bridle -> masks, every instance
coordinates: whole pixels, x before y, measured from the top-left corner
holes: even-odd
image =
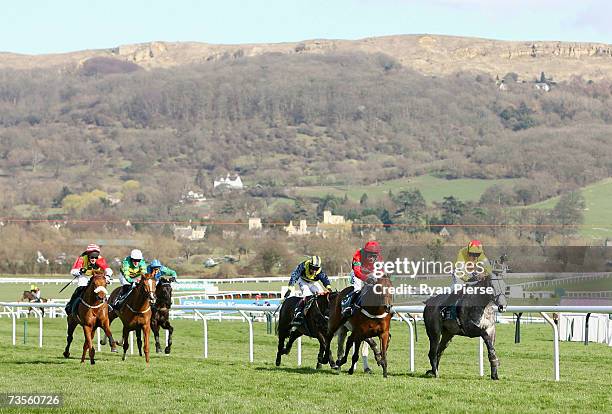
[[[145,288],[145,283],[146,283],[152,280],[152,278],[147,278],[141,277],[140,281],[134,289],[134,290],[139,289],[145,289],[145,300],[148,301],[149,305],[146,309],[141,311],[135,310],[131,307],[129,303],[126,301],[125,305],[132,313],[137,314],[143,314],[149,312],[151,309],[150,294],[154,292],[147,292]]]

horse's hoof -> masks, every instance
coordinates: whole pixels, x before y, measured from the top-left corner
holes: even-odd
[[[316,370],[320,370],[322,368],[322,364],[321,363],[317,363],[316,368]]]
[[[156,348],[155,352],[157,353],[161,353],[161,348]]]
[[[364,369],[364,373],[369,374],[373,374],[373,372],[369,367]]]
[[[354,371],[353,368],[351,368],[348,370],[348,374],[350,375],[353,375]]]
[[[437,377],[435,373],[434,374],[433,370],[428,370],[425,374],[425,376],[434,378]]]
[[[276,361],[275,364],[277,367],[280,366],[281,362],[280,361]]]
[[[111,352],[113,353],[117,353],[118,352],[117,348],[111,348]]]
[[[491,379],[494,380],[499,380],[499,378],[496,374],[495,376],[491,376]]]
[[[93,359],[91,362],[91,365],[95,365],[95,361]]]
[[[166,347],[164,351],[165,354],[170,354],[171,350],[171,349],[170,347]]]

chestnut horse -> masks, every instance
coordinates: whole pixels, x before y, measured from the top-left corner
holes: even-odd
[[[116,353],[115,342],[112,337],[108,312],[108,305],[106,299],[108,292],[106,288],[106,277],[103,270],[95,270],[77,305],[76,314],[72,312],[67,316],[68,327],[67,332],[67,343],[63,355],[66,359],[70,356],[69,348],[73,339],[73,333],[77,325],[83,325],[85,340],[81,362],[84,362],[88,350],[91,364],[95,364],[95,349],[93,345],[93,338],[95,330],[99,327],[103,329],[106,335],[110,338],[111,350]]]
[[[113,309],[110,313],[110,322],[119,317],[123,324],[123,333],[122,337],[123,347],[123,353],[122,360],[125,360],[128,347],[128,337],[130,331],[136,331],[137,341],[140,356],[142,356],[142,349],[143,341],[140,334],[144,334],[144,349],[146,364],[150,362],[149,349],[150,325],[152,312],[151,305],[155,304],[156,300],[156,282],[154,276],[150,274],[144,274],[140,279],[127,297],[119,310]],[[119,294],[121,287],[117,287],[111,294],[111,302],[113,302],[115,296]]]
[[[352,345],[355,345],[351,366],[348,373],[352,375],[359,358],[359,350],[361,343],[369,338],[378,336],[380,343],[380,355],[376,355],[376,360],[383,370],[383,376],[387,378],[387,351],[390,337],[389,330],[392,314],[391,310],[392,298],[391,292],[385,288],[393,286],[388,276],[384,276],[375,280],[374,284],[365,284],[360,293],[361,297],[361,305],[348,320],[353,330],[347,340],[344,356],[335,363],[338,367],[346,363]],[[334,301],[330,301],[330,316],[326,341],[327,347],[324,360],[330,360],[330,341],[336,331],[348,321],[341,316],[341,301],[350,291],[350,287],[344,289]]]

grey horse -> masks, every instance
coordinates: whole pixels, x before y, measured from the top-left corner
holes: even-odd
[[[429,376],[438,377],[439,362],[442,354],[450,342],[453,336],[458,335],[472,338],[481,337],[487,347],[491,370],[491,379],[498,380],[497,368],[500,364],[494,348],[496,332],[495,321],[495,310],[503,311],[508,303],[505,294],[506,287],[503,277],[508,268],[502,260],[494,262],[492,277],[477,282],[473,286],[477,288],[492,288],[493,293],[479,293],[471,294],[467,293],[461,296],[457,304],[457,319],[443,320],[442,313],[443,308],[452,304],[457,299],[446,295],[439,295],[429,298],[425,303],[425,308],[423,316],[428,337],[430,342],[429,357],[431,368],[425,374]]]

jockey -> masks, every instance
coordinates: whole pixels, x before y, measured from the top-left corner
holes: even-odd
[[[140,277],[145,275],[147,272],[147,264],[140,249],[133,249],[129,256],[125,257],[121,266],[119,279],[122,286],[120,292],[116,297],[114,302],[110,306],[116,310],[120,309],[123,303]]]
[[[40,290],[36,285],[31,285],[31,287],[30,291],[34,297],[34,301],[36,302],[40,302],[41,297]]]
[[[321,293],[323,290],[316,282],[320,282],[328,292],[332,290],[331,284],[328,277],[321,267],[321,258],[318,256],[312,256],[297,265],[290,277],[289,286],[291,289],[296,284],[301,291],[304,298]],[[303,323],[305,314],[304,309],[306,300],[302,299],[296,308],[293,320],[292,325],[298,326]]]
[[[176,271],[165,266],[157,259],[154,259],[147,268],[147,273],[154,274],[156,282],[163,276],[170,277],[170,281],[176,281],[177,275]]]
[[[382,249],[379,243],[375,241],[368,241],[365,245],[363,249],[358,249],[353,256],[351,276],[350,282],[353,288],[353,292],[346,296],[350,298],[344,305],[342,313],[343,317],[350,317],[354,311],[354,305],[357,294],[362,288],[368,277],[373,276],[374,269],[374,265],[377,261],[382,263],[383,259],[381,255]]]
[[[112,270],[106,262],[105,258],[100,255],[100,247],[95,244],[89,244],[86,249],[77,259],[73,265],[70,274],[76,278],[78,278],[78,285],[65,308],[66,314],[70,314],[75,301],[79,298],[89,283],[89,279],[93,273],[94,270],[101,269],[105,271],[107,282],[109,284],[113,274]]]
[[[457,257],[453,274],[451,287],[453,292],[448,299],[453,304],[443,308],[443,320],[449,320],[456,319],[457,315],[457,304],[461,296],[461,292],[453,293],[465,285],[474,284],[492,275],[492,266],[485,254],[483,246],[480,240],[475,239],[469,242],[467,246],[459,250]]]

